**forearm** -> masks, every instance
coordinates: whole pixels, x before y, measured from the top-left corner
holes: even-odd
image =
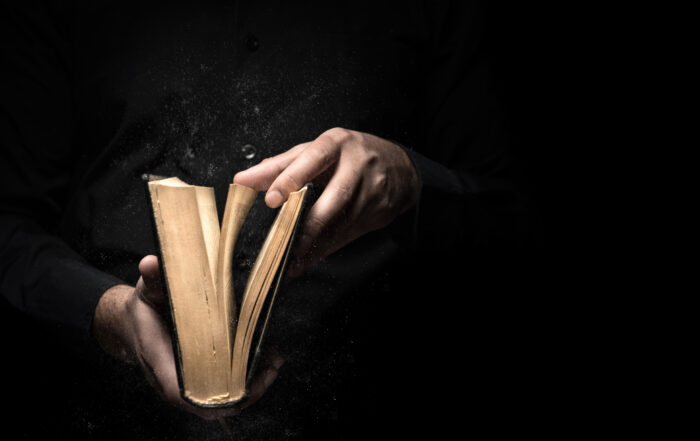
[[[458,163],[449,166],[439,163],[416,151],[404,147],[418,172],[420,183],[420,196],[414,212],[415,216],[415,234],[419,248],[425,252],[443,249],[452,249],[458,246],[475,249],[496,248],[504,246],[516,246],[528,240],[525,233],[528,214],[527,192],[518,178],[518,173],[513,164],[508,164],[507,157],[501,158],[502,164],[491,164],[491,168],[465,170],[466,166]]]
[[[96,307],[100,298],[109,288],[122,283],[119,279],[96,269],[87,263],[65,243],[57,237],[46,232],[34,221],[28,218],[6,213],[0,216],[0,291],[7,300],[17,308],[35,317],[65,324],[89,332]]]

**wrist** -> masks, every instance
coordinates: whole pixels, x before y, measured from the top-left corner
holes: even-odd
[[[397,146],[400,152],[403,169],[406,171],[403,177],[404,188],[406,189],[405,202],[403,205],[403,212],[415,206],[420,198],[421,188],[421,180],[419,171],[410,154],[407,148],[397,143]]]
[[[108,354],[123,361],[132,362],[133,358],[131,349],[127,305],[134,292],[134,288],[127,285],[116,285],[107,290],[101,297],[95,310],[92,328],[92,333],[100,347]]]

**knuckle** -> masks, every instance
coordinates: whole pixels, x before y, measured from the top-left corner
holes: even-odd
[[[331,146],[324,144],[320,144],[311,149],[306,150],[310,156],[311,155],[313,160],[324,165],[330,164],[332,156],[331,151]]]
[[[380,190],[384,190],[387,188],[388,184],[388,178],[386,173],[384,172],[380,172],[375,175],[373,184],[375,188]]]
[[[377,153],[365,147],[361,147],[357,152],[358,156],[358,162],[361,166],[364,169],[376,166],[379,159]]]
[[[369,150],[365,150],[366,152],[366,162],[368,166],[375,166],[379,161],[379,156],[377,152],[375,151]]]
[[[323,133],[328,136],[337,143],[342,143],[346,142],[351,139],[353,135],[351,131],[347,129],[339,127],[334,127]]]

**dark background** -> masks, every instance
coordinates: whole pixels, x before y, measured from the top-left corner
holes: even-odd
[[[465,337],[479,342],[470,349],[484,357],[492,357],[491,368],[465,374],[469,368],[460,362],[464,348],[440,347],[445,351],[453,351],[449,365],[430,371],[440,373],[445,378],[425,378],[423,397],[402,409],[404,427],[394,427],[398,433],[410,433],[412,428],[459,428],[464,434],[479,430],[541,433],[553,430],[552,419],[565,420],[571,416],[567,410],[579,404],[586,379],[582,361],[572,355],[581,337],[570,324],[579,318],[580,294],[587,284],[574,270],[587,258],[578,251],[583,237],[575,209],[580,201],[571,189],[579,157],[584,154],[583,131],[577,123],[583,110],[580,101],[585,89],[581,72],[574,70],[571,60],[579,56],[577,12],[550,5],[500,1],[490,3],[490,32],[494,53],[494,77],[500,82],[513,149],[524,165],[536,209],[532,227],[535,237],[528,249],[511,256],[496,256],[484,266],[479,280],[464,280],[459,273],[436,283],[433,279],[420,288],[450,290],[454,284],[479,284],[479,291],[493,296],[470,302],[461,310],[462,299],[454,299],[455,304],[446,305],[452,325],[445,332],[463,332]],[[144,382],[133,383],[138,374],[135,369],[119,369],[90,342],[83,341],[69,329],[33,320],[11,309],[3,299],[1,303],[4,396],[7,409],[3,412],[6,434],[18,429],[18,439],[105,438],[131,424],[129,433],[142,439],[179,439],[178,433],[166,423],[179,415],[177,410],[158,407],[158,398]],[[213,427],[217,423],[192,420],[192,429]],[[487,378],[473,389],[462,387],[466,382]],[[451,411],[442,406],[435,412],[435,402],[449,400]],[[128,400],[134,409],[124,409],[122,403]],[[453,262],[455,269],[462,263],[458,255]]]

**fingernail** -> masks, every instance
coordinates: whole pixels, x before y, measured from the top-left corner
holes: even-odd
[[[276,208],[282,204],[283,197],[282,196],[280,192],[276,190],[271,191],[267,192],[265,199],[268,206],[272,208]]]
[[[276,357],[274,361],[273,360],[273,365],[277,371],[278,370],[279,370],[284,363],[285,362],[284,358],[280,357]]]

